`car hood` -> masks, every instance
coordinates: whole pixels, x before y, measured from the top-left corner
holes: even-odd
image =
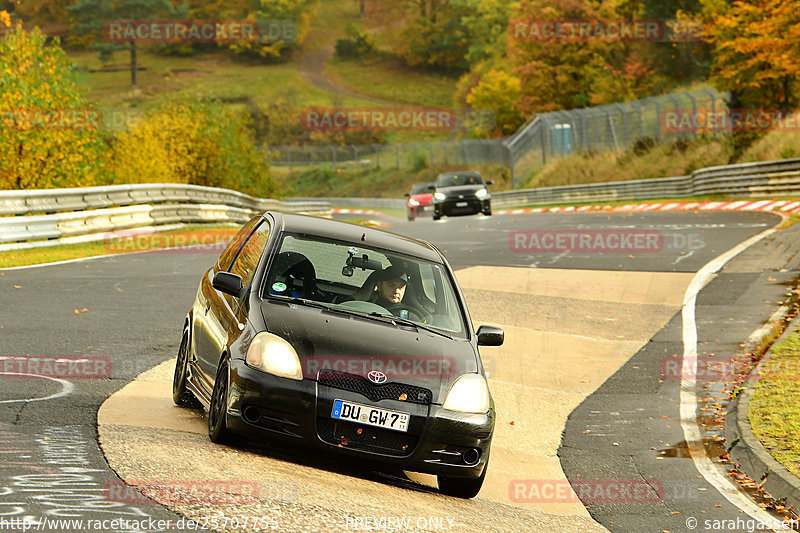
[[[369,318],[267,299],[262,303],[261,310],[268,331],[285,339],[292,345],[300,358],[304,378],[316,380],[321,370],[332,370],[367,378],[371,370],[379,370],[387,376],[387,383],[398,382],[431,390],[433,403],[442,404],[454,381],[464,373],[474,373],[478,371],[476,356],[472,344],[464,339],[451,339],[412,328],[385,323]]]
[[[420,202],[421,203],[430,203],[431,199],[432,199],[433,193],[425,193],[423,194],[415,194],[410,196],[410,198],[412,198]]]
[[[446,196],[451,197],[460,195],[469,196],[473,196],[477,190],[485,189],[485,185],[470,185],[468,186],[458,186],[438,188],[437,187],[436,192],[440,192],[445,194]]]

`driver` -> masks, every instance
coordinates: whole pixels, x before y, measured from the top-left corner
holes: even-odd
[[[403,306],[403,300],[408,280],[408,276],[400,267],[392,266],[384,270],[378,275],[376,285],[377,289],[377,296],[374,302],[390,311],[397,316],[404,318],[408,318],[408,312],[411,308]]]

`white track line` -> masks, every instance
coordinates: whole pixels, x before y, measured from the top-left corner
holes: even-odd
[[[39,397],[10,400],[0,400],[0,404],[17,403],[25,403],[35,401],[45,401],[62,397],[71,394],[74,389],[74,385],[70,382],[63,379],[43,375],[24,373],[0,372],[0,375],[7,376],[29,377],[46,379],[59,383],[62,387],[60,391],[46,397]]]
[[[737,487],[707,455],[703,445],[702,436],[696,419],[697,407],[696,385],[697,359],[697,330],[695,318],[696,295],[727,262],[752,245],[777,230],[769,229],[743,242],[705,265],[694,277],[685,294],[682,311],[683,327],[683,341],[684,345],[680,400],[680,410],[681,424],[691,457],[696,468],[710,484],[714,486],[729,502],[747,514],[752,518],[765,524],[775,524],[775,518],[757,505]]]

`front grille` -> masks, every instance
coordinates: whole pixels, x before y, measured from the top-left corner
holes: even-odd
[[[317,417],[317,431],[319,436],[323,441],[345,448],[350,448],[396,456],[408,456],[413,452],[419,440],[417,436],[390,430],[361,425],[350,422],[341,422],[333,419]]]
[[[319,384],[338,389],[359,393],[374,402],[390,399],[423,405],[430,405],[432,398],[432,393],[428,389],[400,383],[388,383],[377,385],[360,376],[328,369],[324,369],[319,372],[318,380]]]

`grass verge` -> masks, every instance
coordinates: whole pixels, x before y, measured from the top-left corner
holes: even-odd
[[[800,329],[772,348],[770,360],[765,364],[761,377],[756,386],[751,400],[748,416],[754,433],[773,457],[795,475],[800,477],[800,441],[797,437],[800,415]]]
[[[100,241],[0,252],[0,268],[34,265],[96,256],[155,250],[164,250],[169,253],[207,253],[215,258],[220,255],[225,246],[237,231],[238,227],[222,226],[207,227],[193,226],[182,229],[162,232],[148,232],[133,230],[123,231]]]
[[[390,55],[383,54],[378,56],[361,60],[344,60],[333,57],[326,65],[326,72],[335,82],[356,92],[384,100],[409,105],[451,109],[458,79],[413,69],[404,65],[400,59]]]

